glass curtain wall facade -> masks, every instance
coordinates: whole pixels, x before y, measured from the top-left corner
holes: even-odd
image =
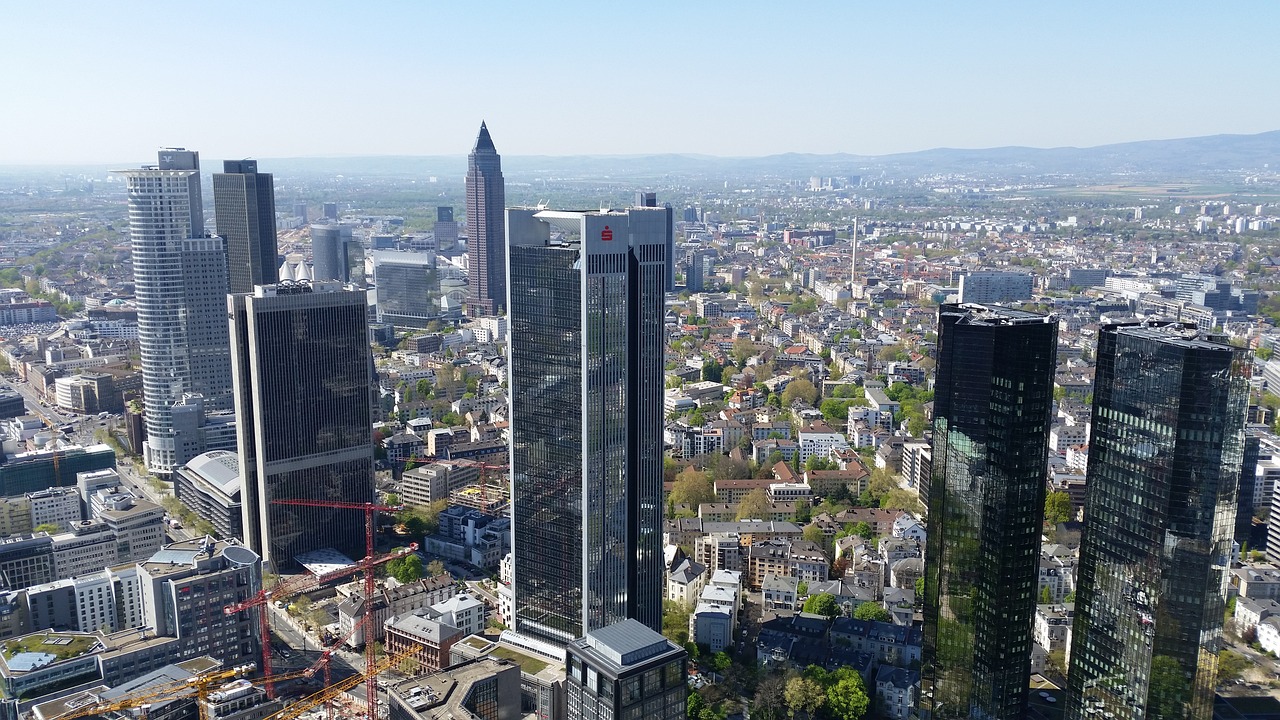
[[[1226,596],[1225,569],[1230,564],[1238,482],[1244,454],[1249,365],[1248,353],[1185,323],[1150,323],[1103,326],[1099,336],[1085,511],[1066,707],[1068,718],[1211,718]]]
[[[1032,617],[1036,603],[1045,495],[1045,481],[1057,341],[1057,318],[994,306],[946,303],[940,307],[931,480],[928,493],[929,531],[926,550],[922,703],[937,718],[1022,718],[1026,705],[1030,667]]]
[[[508,209],[510,285],[513,524],[516,630],[560,645],[628,617],[660,630],[662,586],[661,523],[665,254],[667,228],[665,210],[656,208],[582,213]]]
[[[374,283],[376,290],[376,309],[378,321],[396,325],[425,328],[431,321],[440,317],[443,313],[441,305],[440,283],[434,254],[398,251],[373,251]]]
[[[365,554],[364,519],[361,511],[273,504],[276,499],[295,499],[369,502],[374,500],[371,398],[371,365],[365,293],[358,291],[314,289],[308,284],[257,287],[254,294],[229,297],[229,313],[237,326],[232,328],[237,411],[242,419],[239,429],[240,466],[245,485],[241,500],[247,544],[276,569],[291,568],[297,554],[331,547],[356,560]]]
[[[498,314],[507,300],[507,277],[504,223],[505,187],[501,166],[501,160],[483,121],[476,142],[468,160],[468,171],[465,182],[469,266],[467,314],[474,317]]]
[[[226,243],[227,269],[231,293],[250,293],[256,285],[275,284],[278,279],[278,259],[273,178],[271,174],[257,172],[257,162],[252,160],[224,161],[224,172],[212,175],[213,185],[216,230]]]

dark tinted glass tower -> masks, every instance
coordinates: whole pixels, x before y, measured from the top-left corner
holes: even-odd
[[[665,254],[670,226],[663,208],[637,208],[625,211],[563,212],[517,209],[507,210],[510,272],[510,352],[515,630],[562,646],[592,631],[630,617],[660,631],[663,578],[661,544]]]
[[[500,158],[483,121],[476,143],[469,157],[466,181],[466,215],[469,263],[467,314],[472,317],[495,314],[506,303],[507,283],[504,217],[505,191]]]
[[[1225,602],[1224,568],[1229,566],[1239,477],[1244,454],[1249,365],[1247,352],[1180,322],[1104,325],[1099,335],[1085,510],[1066,709],[1068,718],[1211,718]]]
[[[246,543],[277,570],[291,568],[297,554],[332,547],[354,559],[365,556],[364,523],[359,511],[271,504],[276,498],[368,502],[374,500],[370,389],[371,365],[365,292],[340,290],[336,284],[284,283],[255,288],[255,293],[229,296],[240,466],[243,480],[242,503]]]
[[[1057,340],[1056,318],[995,306],[944,304],[940,308],[931,483],[928,496],[929,530],[927,543],[924,614],[923,705],[936,718],[1022,719],[1027,699],[1030,665],[1032,617],[1036,602],[1045,494],[1045,480]]]
[[[213,174],[213,183],[216,229],[226,243],[228,273],[231,293],[250,293],[255,285],[274,284],[278,280],[277,243],[273,178],[271,174],[257,172],[257,162],[253,160],[224,161],[224,172]]]

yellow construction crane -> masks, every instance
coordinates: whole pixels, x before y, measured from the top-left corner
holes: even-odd
[[[262,720],[295,720],[307,712],[337,698],[366,680],[371,676],[375,676],[412,656],[412,651],[393,655],[386,655],[370,670],[363,674],[358,673],[335,683],[318,692],[290,704],[280,711]],[[368,708],[367,720],[376,720],[376,709]],[[372,643],[372,638],[366,640]]]
[[[227,682],[251,674],[255,669],[253,663],[226,669],[220,669],[198,674],[186,679],[156,687],[149,688],[142,692],[125,696],[112,701],[103,701],[86,704],[57,716],[54,720],[68,720],[138,708],[148,705],[196,696],[201,720],[207,720],[204,700],[214,691]],[[317,668],[311,667],[304,670],[268,678],[274,682],[312,676]],[[268,677],[249,681],[256,685],[265,683]]]

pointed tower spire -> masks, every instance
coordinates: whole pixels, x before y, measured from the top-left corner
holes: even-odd
[[[496,149],[493,143],[484,121],[482,121],[476,143],[473,149],[473,152],[487,151],[496,153]]]

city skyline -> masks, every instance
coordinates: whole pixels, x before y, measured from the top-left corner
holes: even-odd
[[[480,116],[499,129],[508,155],[696,152],[727,156],[755,156],[786,152],[892,153],[937,147],[1088,146],[1131,140],[1276,130],[1280,99],[1265,90],[1280,53],[1265,33],[1280,20],[1280,7],[1239,1],[1214,10],[1234,22],[1229,33],[1205,33],[1202,8],[1185,3],[1050,7],[1000,3],[924,8],[819,4],[800,14],[765,4],[670,7],[664,23],[626,23],[627,11],[568,2],[551,9],[491,13],[480,7],[417,7],[405,4],[358,8],[324,3],[310,13],[290,4],[244,8],[260,22],[244,24],[235,8],[136,8],[128,14],[97,6],[78,7],[71,23],[62,4],[10,7],[7,17],[20,31],[0,53],[0,60],[23,71],[11,75],[8,95],[21,98],[0,121],[0,132],[26,140],[0,149],[0,164],[119,162],[161,143],[202,147],[208,157],[293,157],[323,155],[449,154]],[[289,91],[261,69],[262,63],[286,65],[297,72],[289,87],[348,87],[395,99],[401,111],[379,118],[376,134],[353,113],[308,114],[304,122],[230,122],[216,113],[186,113],[180,138],[166,113],[137,116],[138,105],[190,107],[182,91],[198,76],[207,104],[287,104]],[[130,41],[166,35],[181,27],[196,37],[233,35],[260,50],[252,59],[196,52],[183,64],[157,69],[157,81],[133,88],[117,81]],[[605,68],[620,64],[646,68],[647,89],[570,112],[529,113],[547,76],[602,83],[613,79]],[[792,96],[805,112],[668,112],[670,107],[697,107],[730,94]],[[567,22],[578,28],[571,49],[547,49],[537,39],[562,31]],[[672,25],[700,31],[705,39],[667,53]],[[481,26],[491,40],[486,53],[465,52],[463,29]],[[346,33],[343,42],[316,53],[318,37],[331,37],[337,27]],[[421,53],[413,40],[425,29],[435,30],[433,50]],[[402,77],[427,77],[430,92],[406,91]],[[724,44],[771,50],[722,56]],[[1230,104],[1196,100],[1198,91],[1235,99]],[[1057,43],[1070,48],[1070,61],[1051,49]],[[898,41],[906,32],[913,40],[907,52]]]

